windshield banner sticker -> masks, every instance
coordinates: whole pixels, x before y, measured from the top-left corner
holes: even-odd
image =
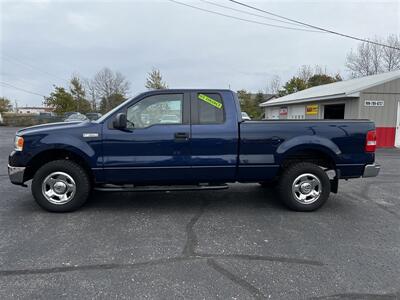
[[[217,108],[220,109],[222,108],[222,103],[219,102],[203,94],[199,94],[198,97],[199,99],[204,101],[211,105],[212,105]]]

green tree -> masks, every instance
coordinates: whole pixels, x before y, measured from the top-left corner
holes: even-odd
[[[314,74],[310,73],[306,76],[303,74],[299,74],[299,76],[295,76],[285,83],[285,84],[279,91],[279,96],[281,97],[290,94],[312,87],[335,82],[343,80],[339,74],[332,76],[322,72],[321,68],[316,68],[316,72]],[[303,65],[303,70],[305,69]]]
[[[254,98],[252,106],[251,114],[250,116],[254,119],[261,119],[263,115],[264,111],[263,110],[260,106],[261,103],[265,102],[265,98],[263,92],[259,91],[260,92],[257,92]]]
[[[249,108],[251,100],[251,93],[243,89],[244,90],[241,90],[237,91],[237,94],[242,111],[244,111],[248,113],[247,110]]]
[[[265,100],[263,92],[259,91],[255,96],[255,99],[254,99],[257,106],[262,103],[266,101]]]
[[[305,80],[298,77],[294,76],[287,82],[285,84],[279,91],[279,95],[280,97],[283,96],[300,91],[305,89],[308,88],[307,82]]]
[[[121,103],[125,101],[126,99],[122,94],[116,93],[107,97],[103,97],[100,102],[100,110],[102,113],[106,113],[110,108],[113,108],[117,106]]]
[[[343,80],[339,74],[337,74],[333,77],[329,75],[325,74],[316,74],[312,76],[311,76],[308,81],[307,84],[308,87],[311,87],[320,85],[327,84]]]
[[[73,76],[70,82],[70,92],[76,104],[76,108],[75,110],[82,113],[86,113],[90,111],[91,111],[91,107],[90,102],[84,97],[86,96],[84,88],[78,76]]]
[[[312,67],[308,65],[304,65],[299,68],[296,76],[294,76],[289,80],[279,89],[278,96],[281,97],[290,94],[312,87],[335,82],[342,80],[340,74],[332,75],[328,74],[325,66],[325,68],[318,65]]]
[[[51,93],[49,97],[45,97],[45,104],[50,107],[54,108],[55,113],[59,114],[63,114],[63,113],[72,111],[76,111],[76,103],[71,93],[67,91],[62,87],[54,86],[54,91],[52,92]]]
[[[264,102],[264,96],[262,92],[259,92],[254,96],[249,92],[245,90],[238,90],[237,93],[242,111],[247,113],[252,119],[257,119],[261,117],[263,112],[262,108],[258,105],[263,102]]]
[[[0,97],[0,113],[5,112],[11,111],[12,109],[11,101],[8,99],[4,97]]]
[[[161,73],[159,69],[152,68],[154,69],[149,73],[148,74],[148,78],[147,76],[145,87],[150,90],[165,89],[169,88],[168,87],[167,84],[163,81]]]

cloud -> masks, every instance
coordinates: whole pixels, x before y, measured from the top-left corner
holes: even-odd
[[[123,73],[132,84],[131,94],[143,91],[146,75],[154,66],[160,69],[170,87],[206,87],[225,88],[229,86],[234,90],[244,89],[256,91],[265,87],[267,80],[276,74],[285,81],[295,74],[302,64],[327,66],[328,71],[346,70],[344,66],[346,55],[358,42],[327,34],[291,31],[246,23],[213,15],[166,1],[146,0],[136,1],[114,0],[45,1],[40,3],[24,1],[1,1],[2,24],[0,39],[1,80],[47,96],[56,84],[65,86],[72,73],[76,72],[85,77],[91,77],[104,66]],[[248,1],[248,3],[280,14],[339,31],[363,37],[384,36],[400,28],[399,8],[400,2],[370,2],[364,6],[363,2],[318,0],[286,1]],[[4,89],[0,93],[18,101],[22,105],[41,104],[42,98],[9,89]],[[53,76],[8,60],[1,59],[1,54],[7,54],[47,72]],[[190,4],[214,10],[222,10],[199,1],[192,1]],[[246,18],[254,18],[248,15],[239,15]],[[228,14],[237,13],[223,10]]]
[[[100,23],[99,25],[99,20],[97,19],[93,16],[85,15],[80,13],[74,12],[68,12],[66,16],[67,22],[79,30],[85,32],[92,32],[98,30]]]

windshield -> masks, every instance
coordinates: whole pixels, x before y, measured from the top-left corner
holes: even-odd
[[[133,97],[126,100],[111,110],[106,113],[101,117],[95,121],[93,122],[99,123],[103,122],[105,120],[111,115],[113,114],[126,104],[126,102],[131,100],[132,99],[136,98],[139,94],[139,93]]]

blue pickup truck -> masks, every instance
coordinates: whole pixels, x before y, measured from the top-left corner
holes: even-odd
[[[15,138],[15,149],[9,156],[8,172],[12,183],[25,186],[25,182],[32,179],[31,189],[36,202],[44,209],[55,212],[73,211],[82,206],[88,198],[92,189],[104,191],[139,191],[224,189],[231,182],[255,182],[265,186],[276,186],[283,203],[291,209],[299,211],[312,211],[324,205],[331,192],[337,193],[339,179],[346,179],[377,176],[380,168],[375,162],[376,135],[374,123],[367,120],[281,120],[243,121],[237,95],[229,90],[184,90],[178,89],[145,92],[123,103],[95,121],[57,123],[35,126],[19,130]]]

